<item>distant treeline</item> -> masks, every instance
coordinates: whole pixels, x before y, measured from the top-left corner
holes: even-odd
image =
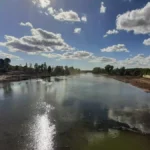
[[[123,67],[119,68],[114,68],[114,66],[110,65],[106,65],[108,66],[104,66],[106,67],[104,68],[97,67],[93,68],[92,73],[97,74],[108,74],[112,75],[127,76],[139,76],[146,75],[150,75],[150,69],[148,68],[131,68],[131,69]]]
[[[60,75],[58,76],[63,75],[67,75],[80,73],[80,69],[77,69],[73,67],[64,66],[60,66],[52,67],[46,64],[46,62],[42,64],[34,63],[36,64],[32,65],[31,62],[28,66],[27,62],[25,66],[19,65],[14,66],[10,65],[11,61],[9,58],[4,58],[6,59],[0,59],[0,73],[5,73],[13,71],[19,71],[24,73],[33,74],[33,73],[40,74],[48,74],[53,76]]]

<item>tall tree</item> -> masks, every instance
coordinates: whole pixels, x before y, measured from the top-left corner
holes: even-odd
[[[8,71],[10,64],[11,60],[9,58],[5,58],[4,61],[4,67],[5,71]]]
[[[47,65],[45,61],[43,65],[43,69],[46,73],[47,69]]]
[[[0,68],[4,68],[4,60],[2,59],[0,59]]]
[[[105,71],[109,74],[111,74],[113,70],[114,66],[108,65],[105,66]]]
[[[125,75],[126,69],[125,71],[125,67],[121,67],[120,70],[120,74],[121,76]]]
[[[28,64],[26,63],[27,64],[23,67],[24,71],[27,71],[28,69]]]
[[[51,74],[52,70],[51,66],[48,66],[48,73]]]
[[[69,75],[70,73],[68,66],[65,66],[65,75]]]
[[[40,67],[40,71],[43,72],[44,70],[44,64],[41,64]]]
[[[36,63],[35,62],[34,68],[37,73],[39,72],[39,65]]]

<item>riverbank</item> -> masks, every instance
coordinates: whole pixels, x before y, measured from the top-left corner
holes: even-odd
[[[53,74],[45,73],[32,73],[34,72],[30,73],[26,73],[21,71],[15,71],[13,72],[9,72],[5,74],[0,74],[0,82],[7,82],[20,81],[33,79],[37,79],[41,78],[41,79],[49,77],[56,77],[58,76]],[[74,75],[79,73],[72,73],[69,75]],[[57,81],[58,81],[58,78],[54,79]],[[64,76],[62,75],[58,75],[59,76]]]
[[[123,82],[128,83],[139,88],[143,89],[145,92],[150,93],[150,79],[141,77],[137,77],[125,76],[111,76],[107,75],[107,76],[112,78]]]
[[[32,79],[43,78],[50,77],[50,75],[38,74],[39,75],[35,74],[29,74],[31,75],[27,74],[18,74],[10,75],[12,74],[8,74],[4,75],[0,75],[0,82],[6,82],[19,81]]]

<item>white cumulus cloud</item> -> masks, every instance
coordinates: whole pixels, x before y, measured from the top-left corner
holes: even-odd
[[[22,59],[18,56],[6,53],[0,50],[0,58],[7,58],[20,60]]]
[[[142,67],[140,68],[145,68],[150,67],[150,56],[144,56],[144,54],[137,54],[137,55],[131,58],[126,58],[128,59],[118,61],[116,65],[122,67],[120,66],[124,66],[128,68],[137,68],[135,67],[139,68]]]
[[[102,63],[106,65],[107,64],[115,63],[117,60],[114,58],[107,57],[101,56],[103,57],[95,57],[95,58],[90,60],[89,62],[94,63]]]
[[[115,45],[105,48],[101,49],[101,52],[129,52],[125,45],[123,44],[117,44],[119,45]]]
[[[123,14],[119,14],[117,17],[116,22],[117,29],[119,30],[132,31],[136,34],[149,34],[150,32],[150,2],[148,2],[143,8],[130,11],[127,11],[127,12]]]
[[[130,68],[149,68],[150,66],[150,56],[146,56],[143,54],[137,54],[137,55],[133,57],[131,56],[128,58],[122,60],[118,60],[114,58],[108,57],[103,57],[105,56],[100,57],[96,57],[93,59],[89,60],[89,62],[94,63],[96,63],[103,67],[104,67],[108,64],[110,64],[114,66],[114,67],[118,67],[119,68],[125,66],[123,67]]]
[[[45,8],[49,6],[51,2],[51,0],[32,0],[33,4],[34,4],[41,8]]]
[[[21,26],[25,26],[33,28],[33,26],[30,22],[26,22],[26,23],[21,22],[20,24]]]
[[[78,14],[72,10],[66,11],[62,10],[64,9],[59,9],[58,11],[51,7],[48,8],[48,13],[54,17],[54,19],[58,20],[59,21],[75,22],[80,22],[81,20]]]
[[[84,60],[82,59],[86,60],[84,59],[90,59],[94,57],[93,54],[93,53],[85,51],[74,51],[70,52],[66,52],[62,54],[51,53],[47,54],[48,53],[42,53],[41,55],[48,58],[57,58],[57,60]]]
[[[74,33],[79,34],[81,33],[81,28],[75,28],[74,31]]]
[[[150,38],[149,38],[145,40],[144,40],[143,44],[147,46],[150,46]]]
[[[105,37],[109,36],[107,35],[118,34],[119,33],[118,30],[114,29],[112,30],[108,30],[104,36]]]
[[[103,1],[102,3],[101,1],[100,12],[101,13],[105,13],[106,12],[106,8]]]
[[[78,60],[85,59],[89,59],[93,57],[93,53],[85,51],[76,51],[74,52],[67,52],[62,55],[60,59],[74,59]]]
[[[83,22],[87,22],[87,17],[85,15],[81,17],[81,19]]]
[[[54,53],[47,53],[49,54],[45,53],[41,53],[41,56],[49,58],[60,58],[62,56],[60,54]]]
[[[39,52],[53,52],[54,50],[61,51],[71,51],[75,49],[66,43],[62,37],[61,34],[59,34],[47,31],[40,28],[31,28],[30,31],[31,31],[31,35],[29,36],[24,36],[20,38],[15,37],[13,36],[5,35],[5,38],[6,42],[0,42],[0,46],[8,47],[9,51],[15,52],[16,51],[21,51],[30,53]]]

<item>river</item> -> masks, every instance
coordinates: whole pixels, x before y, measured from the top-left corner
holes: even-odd
[[[82,74],[74,76],[62,77],[57,78],[21,81],[22,82],[0,83],[0,149],[3,150],[101,150],[113,150],[111,149],[120,150],[150,150],[150,94],[146,93],[140,89],[128,84],[109,78],[102,76],[90,74]]]

